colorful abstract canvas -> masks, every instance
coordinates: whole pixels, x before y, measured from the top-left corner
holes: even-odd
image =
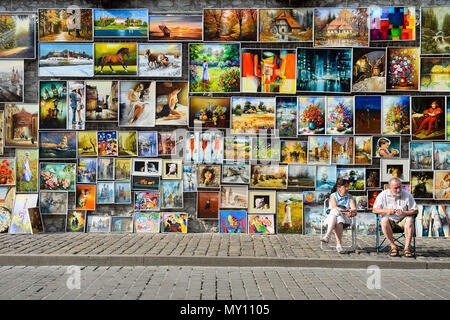
[[[370,41],[388,41],[411,40],[415,40],[415,30],[416,14],[415,16],[416,8],[414,7],[381,7],[377,8],[370,8]]]
[[[224,210],[220,210],[219,215],[219,233],[247,233],[247,212],[245,211]]]
[[[160,226],[161,220],[160,213],[151,213],[137,212],[134,216],[134,232],[137,233],[159,233],[160,231]]]

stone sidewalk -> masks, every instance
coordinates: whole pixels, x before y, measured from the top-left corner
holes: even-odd
[[[333,250],[327,251],[321,250],[319,236],[278,234],[269,235],[200,233],[178,234],[122,234],[62,233],[54,234],[19,235],[0,234],[0,265],[90,265],[143,266],[154,265],[216,266],[321,267],[346,268],[364,268],[373,264],[386,268],[441,269],[450,269],[450,241],[445,238],[416,238],[417,258],[389,257],[386,252],[377,253],[375,249],[376,238],[372,236],[358,236],[356,252],[340,255]]]

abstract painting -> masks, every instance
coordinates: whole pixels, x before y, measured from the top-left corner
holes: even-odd
[[[381,7],[377,8],[370,8],[370,41],[388,41],[411,40],[415,40],[415,30],[416,14],[415,16],[416,8],[414,7]]]
[[[160,226],[161,220],[160,213],[145,213],[137,212],[134,216],[134,232],[137,233],[159,233],[160,231]]]

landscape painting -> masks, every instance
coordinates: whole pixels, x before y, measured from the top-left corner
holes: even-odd
[[[189,92],[240,92],[240,87],[241,62],[240,59],[240,43],[234,43],[224,44],[218,43],[198,43],[194,44],[189,44]]]
[[[131,202],[131,186],[130,182],[114,182],[114,203],[117,204],[130,204]]]
[[[0,15],[0,30],[2,30],[2,38],[0,41],[0,59],[35,59],[35,34],[36,16],[33,14],[18,14],[10,13]]]
[[[334,164],[344,164],[346,165],[353,164],[354,160],[353,154],[354,152],[354,137],[342,137],[332,136],[332,153],[331,162]]]
[[[333,186],[334,186],[337,179],[337,173],[336,166],[331,166],[320,165],[316,166],[316,182],[315,189],[318,190],[332,190]]]
[[[369,8],[314,8],[314,47],[369,47],[369,32],[368,28]]]
[[[161,180],[161,197],[162,199],[161,204],[161,208],[170,209],[183,208],[183,180]]]
[[[242,73],[241,77],[242,86],[241,91],[244,92],[283,93],[296,93],[296,49],[290,49],[278,50],[276,49],[241,49],[242,59]]]
[[[224,163],[222,167],[222,183],[245,184],[249,184],[250,180],[250,165],[243,163],[235,162],[237,163]]]
[[[330,49],[308,48],[297,48],[297,91],[312,92],[334,92],[351,93],[352,62],[352,49]]]
[[[371,165],[372,163],[372,136],[355,136],[355,143],[354,162],[355,164],[366,165]]]
[[[81,131],[77,133],[77,152],[78,156],[97,156],[98,152],[97,132],[95,131]]]
[[[420,68],[420,91],[439,91],[448,92],[450,89],[450,58],[446,57],[434,58],[430,58],[426,57],[421,59]],[[450,13],[449,15],[449,21],[450,19]]]
[[[433,142],[433,156],[431,156],[429,146],[429,142],[421,142],[427,146],[426,152],[421,153],[423,154],[418,153],[419,159],[426,163],[427,167],[423,169],[432,169],[430,164],[431,158],[433,158],[434,166],[434,170],[450,170],[450,142]],[[413,142],[410,143],[413,144]],[[412,157],[411,160],[412,162]]]
[[[331,137],[327,136],[326,137],[316,136],[308,136],[308,164],[331,164]]]
[[[258,35],[258,9],[204,9],[203,14],[203,41],[258,41],[257,33]]]
[[[16,60],[12,59],[10,60],[0,60],[0,103],[6,103],[11,102],[11,103],[24,101],[24,60]]]
[[[93,34],[92,30],[93,26],[93,22],[92,9],[81,9],[76,8],[72,9],[38,9],[39,17],[39,41],[44,42],[88,42],[93,41]]]
[[[355,134],[380,134],[381,130],[381,96],[354,96],[355,114],[355,119],[354,123],[355,127]]]
[[[137,76],[138,67],[137,66],[137,43],[96,43],[94,45],[94,64],[95,62],[94,74],[98,76]]]
[[[85,232],[105,233],[109,233],[111,229],[111,216],[88,215],[87,218],[87,228],[86,226],[87,231]]]
[[[120,81],[120,101],[119,105],[120,109],[119,118],[119,126],[130,127],[145,127],[154,126],[155,118],[155,99],[156,81]]]
[[[114,161],[114,176],[115,180],[122,180],[129,181],[131,177],[131,159],[129,158],[115,158]]]
[[[189,96],[189,128],[229,128],[230,124],[230,97],[199,97]]]
[[[114,216],[112,217],[111,218],[111,232],[125,232],[129,233],[133,232],[133,218],[132,216],[120,217]]]
[[[40,102],[39,125],[39,129],[66,129],[67,125],[67,81],[39,81],[40,89],[39,94]]]
[[[450,54],[450,42],[449,38],[450,34],[450,6],[437,6],[435,7],[421,7],[421,54],[429,55],[436,54]]]
[[[86,121],[118,121],[119,94],[119,81],[86,81]]]
[[[114,180],[114,158],[104,157],[106,158],[100,158],[100,156],[97,160],[98,164],[97,176],[97,180]]]
[[[307,164],[307,141],[291,140],[281,140],[281,163],[296,163]]]
[[[93,77],[93,67],[94,63],[93,58],[93,44],[81,43],[77,44],[73,43],[39,43],[39,64],[38,73],[39,77]]]
[[[301,192],[277,192],[277,219],[278,233],[303,234],[303,196]]]
[[[313,42],[313,9],[309,8],[296,8],[288,9],[259,9],[259,42],[288,42],[292,41],[297,42]]]
[[[87,158],[78,158],[77,161],[78,162],[77,167],[77,183],[95,183],[97,179],[97,158],[89,158],[85,157]]]
[[[234,161],[238,161],[245,162],[246,160],[250,160],[251,150],[251,138],[243,136],[244,137],[236,136],[229,135],[224,138],[224,156],[225,160]]]
[[[386,92],[386,49],[360,48],[353,48],[353,64],[352,87],[353,92]]]
[[[436,153],[436,145],[450,146],[449,144],[445,143],[434,143],[430,141],[411,141],[409,146],[410,154],[410,159],[411,161],[410,166],[411,170],[422,170],[420,169],[429,170],[433,170],[433,154],[435,154],[440,158],[441,155],[439,151]],[[437,162],[434,161],[434,169],[438,170],[447,169],[436,166]],[[450,149],[446,148],[449,152]],[[442,148],[440,151],[443,151]]]
[[[251,165],[251,176],[250,187],[255,188],[266,188],[287,189],[288,165]]]
[[[77,136],[76,132],[72,131],[39,131],[39,159],[73,159],[77,158]]]
[[[39,104],[5,104],[4,133],[4,146],[9,147],[37,147],[38,143],[38,126]],[[4,121],[1,118],[0,121]]]
[[[404,90],[415,91],[419,90],[419,82],[420,48],[387,48],[387,85],[386,89],[391,90]]]
[[[149,17],[149,40],[152,41],[203,41],[203,16],[201,15],[161,15],[151,15]]]
[[[138,43],[138,73],[140,77],[182,77],[182,43],[165,43],[146,44]]]
[[[94,9],[94,37],[114,37],[127,38],[148,37],[148,9]]]
[[[275,124],[275,98],[249,97],[232,97],[232,119],[231,128],[233,134],[255,134],[262,133],[270,135],[274,134]]]
[[[315,188],[315,168],[314,166],[298,164],[288,164],[288,187],[304,187]]]
[[[370,41],[384,41],[415,40],[416,7],[376,7],[374,8],[370,8]]]

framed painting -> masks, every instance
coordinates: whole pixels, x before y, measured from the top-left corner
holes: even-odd
[[[203,97],[189,96],[189,127],[192,128],[230,128],[230,104],[231,100],[230,97]]]
[[[335,166],[317,165],[316,167],[315,184],[315,190],[331,190],[335,184],[335,183],[337,179],[337,167]]]
[[[183,168],[182,176],[183,180],[183,192],[196,192],[198,183],[197,178],[198,178],[197,174],[197,166],[195,165],[184,165]]]
[[[378,48],[353,48],[353,58],[352,91],[355,92],[386,92],[386,49]]]
[[[86,110],[85,106],[86,96],[86,88],[85,81],[67,81],[68,91],[68,106],[67,129],[72,130],[84,130],[86,121]]]
[[[381,122],[381,106],[382,96],[354,96],[355,115],[355,119],[354,123],[355,129],[355,134],[380,134]]]
[[[131,183],[128,181],[117,181],[115,182],[114,183],[114,203],[117,204],[131,204],[132,200],[131,199]]]
[[[15,164],[16,172],[16,193],[25,192],[37,192],[39,187],[38,172],[38,149],[16,149],[16,166]]]
[[[450,58],[448,57],[433,58],[427,57],[422,57],[420,65],[420,91],[437,91],[448,92],[450,87]]]
[[[354,199],[356,205],[356,209],[359,211],[364,211],[368,209],[368,199],[367,195],[363,195],[365,196],[355,196]]]
[[[77,158],[77,133],[74,131],[39,131],[39,159],[73,159]]]
[[[79,232],[84,233],[85,231],[86,217],[86,211],[83,211],[69,210],[67,214],[66,221],[66,225],[65,232]]]
[[[415,141],[411,141],[409,144],[410,156],[409,154],[410,162],[410,170],[433,170],[433,154],[436,154],[436,149],[433,148],[434,146],[433,142],[429,141],[423,142]],[[434,170],[441,170],[437,164],[438,163],[434,162]],[[439,152],[437,152],[438,157],[440,158]],[[448,148],[449,153],[450,152],[450,148]]]
[[[161,206],[161,193],[158,191],[138,191],[134,192],[134,210],[139,211],[159,211]]]
[[[16,184],[16,163],[15,158],[0,158],[0,185],[1,187],[8,186],[12,186]]]
[[[420,55],[420,48],[395,48],[389,47],[387,50],[387,83],[386,90],[411,91],[415,91],[419,90]]]
[[[86,81],[86,122],[95,121],[107,121],[116,122],[118,121],[119,93],[119,81]]]
[[[278,233],[299,234],[303,234],[303,196],[301,192],[277,192],[277,221]]]
[[[160,159],[150,159],[132,158],[132,175],[151,176],[161,176],[163,171],[162,160]]]
[[[313,42],[313,8],[286,8],[284,9],[259,9],[259,42],[289,42],[293,41],[298,42]]]
[[[410,181],[410,177],[409,173],[411,168],[409,167],[410,163],[409,159],[380,159],[381,182],[387,182],[393,177],[399,178],[402,182],[406,182]]]
[[[250,160],[251,152],[251,145],[252,141],[251,137],[243,136],[239,136],[227,135],[224,139],[224,155],[225,161],[242,162],[246,162],[244,161]]]
[[[412,41],[416,39],[415,35],[416,11],[416,7],[379,7],[375,8],[370,8],[370,41]]]
[[[150,14],[149,19],[149,41],[203,41],[203,15],[187,14],[179,14],[157,15]]]
[[[446,123],[445,118],[445,97],[431,96],[422,96],[424,97],[413,96],[411,102],[411,116],[412,138],[414,140],[445,140]]]
[[[87,219],[87,223],[86,232],[102,233],[106,233],[110,232],[111,228],[111,216],[88,215]]]
[[[0,59],[35,59],[36,18],[36,14],[7,13],[7,14],[0,14],[0,24],[3,31],[11,36],[8,38],[3,40],[0,46]]]
[[[9,147],[30,147],[34,148],[38,146],[38,133],[39,111],[39,104],[5,104],[5,115],[4,146]]]
[[[354,137],[355,141],[354,158],[354,162],[355,164],[364,165],[371,165],[372,163],[372,147],[373,143],[372,141],[373,137],[371,136],[356,136]]]
[[[418,212],[416,219],[416,226],[415,233],[417,237],[449,237],[449,231],[448,226],[445,222],[450,219],[450,207],[443,205],[424,205],[420,204],[422,205],[418,205]]]
[[[447,16],[450,15],[450,6],[441,6],[429,7],[421,6],[421,47],[421,54],[426,55],[444,55],[450,53],[450,48],[447,41],[445,38],[447,35],[446,31],[450,26],[450,21]]]
[[[288,164],[288,187],[302,187],[315,188],[315,180],[316,176],[315,171],[315,166],[299,164]]]
[[[99,157],[97,160],[98,164],[97,176],[97,180],[114,180],[114,158],[103,158]]]
[[[342,178],[347,179],[349,182],[349,190],[354,191],[364,191],[365,189],[365,168],[337,168],[337,179]]]
[[[77,132],[77,152],[78,156],[97,156],[98,152],[98,150],[97,131],[79,131],[81,132]]]
[[[198,168],[198,187],[201,188],[219,188],[220,186],[221,170],[221,166],[219,165],[199,165]]]
[[[28,212],[30,220],[32,232],[33,234],[40,233],[44,232],[42,216],[41,215],[39,208],[35,207],[37,208],[28,208]]]
[[[258,9],[203,9],[203,41],[258,41]]]
[[[185,213],[166,212],[168,213],[162,213],[161,224],[161,232],[166,233],[187,233],[188,221],[188,215]]]
[[[96,198],[96,185],[94,184],[85,184],[81,185],[77,185],[76,188],[76,210],[89,210],[93,211],[95,210]]]
[[[183,180],[161,180],[161,209],[176,209],[183,208]]]
[[[24,60],[17,60],[13,59],[9,60],[0,60],[0,73],[5,80],[0,82],[0,103],[20,103],[24,102]]]
[[[77,176],[76,165],[75,163],[52,163],[40,162],[40,168],[39,173],[40,179],[40,190],[63,191],[69,191],[74,192],[75,190],[76,180]]]
[[[154,131],[148,131],[150,132],[143,131],[139,131],[137,132],[138,136],[138,157],[157,157],[158,155],[158,132]]]
[[[163,167],[162,179],[175,179],[177,180],[182,179],[182,169],[183,165],[182,164],[182,160],[174,160],[164,159],[162,163]]]
[[[189,101],[188,92],[188,81],[173,81],[171,82],[157,82],[156,87],[156,95],[155,120],[156,125],[175,125],[188,126],[188,105]]]
[[[39,98],[40,102],[39,123],[39,129],[56,130],[61,129],[65,130],[67,126],[67,85],[67,81],[39,81]]]
[[[405,134],[409,135],[411,127],[410,124],[410,96],[382,96],[382,134],[386,135],[390,135]]]
[[[211,219],[215,220],[219,219],[219,200],[220,202],[219,192],[197,192],[197,219]]]
[[[326,97],[298,96],[298,135],[325,134],[326,102]]]
[[[111,217],[111,232],[132,233],[133,231],[133,217],[131,216],[122,216],[124,217],[118,216],[115,216]]]
[[[243,163],[236,162],[234,163],[224,163],[222,166],[222,183],[227,184],[227,183],[238,184],[249,184],[250,180],[250,165]]]
[[[256,190],[249,190],[249,200],[248,202],[249,206],[248,213],[255,214],[276,214],[276,191]]]
[[[141,38],[143,37],[148,38],[148,9],[94,9],[94,37],[102,37],[137,38]]]
[[[434,171],[417,171],[411,170],[411,174],[410,183],[411,193],[415,199],[434,199]]]
[[[99,131],[97,133],[98,151],[98,155],[101,156],[117,156],[118,154],[118,144],[117,131]]]
[[[273,135],[275,130],[275,98],[251,97],[231,97],[232,107],[232,117],[231,124],[232,134],[262,134]]]
[[[162,156],[169,155],[171,156],[176,154],[176,132],[174,131],[165,132],[161,131],[158,131],[158,135],[157,139],[158,143],[158,155],[164,155]]]
[[[134,216],[134,229],[133,229],[135,233],[158,233],[160,232],[160,228],[161,220],[160,213],[154,213],[136,212]]]
[[[344,137],[332,136],[331,164],[353,164],[354,160],[354,141],[353,137]]]
[[[106,181],[97,182],[97,188],[96,203],[99,204],[113,204],[115,203],[114,194],[114,182]]]
[[[280,161],[280,154],[281,144],[280,139],[276,138],[261,136],[263,137],[252,137],[252,150],[251,159],[260,161],[267,160]]]
[[[14,201],[14,205],[12,209],[11,218],[9,227],[8,232],[10,234],[32,234],[32,228],[30,219],[28,211],[29,208],[34,208],[37,206],[38,196],[37,192],[34,194],[17,194]]]
[[[154,110],[155,103],[156,81],[120,81],[119,126],[128,127],[155,127],[155,108]]]
[[[357,230],[357,235],[368,236],[374,236],[377,234],[376,227],[377,224],[376,219],[376,215],[375,215],[371,213],[358,213],[356,217],[356,222],[358,226],[362,226]]]
[[[70,9],[38,9],[39,21],[39,42],[89,42],[93,41],[93,14],[91,9],[70,8]]]
[[[137,156],[137,132],[135,131],[118,131],[118,156],[135,157]]]
[[[248,217],[248,233],[251,234],[275,234],[275,220],[274,215],[255,215],[249,214]]]
[[[240,48],[240,43],[189,43],[189,92],[209,92],[213,93],[228,92],[240,92],[240,77],[241,73]]]
[[[281,140],[281,163],[294,163],[307,164],[307,141],[293,140]]]
[[[450,170],[450,143],[446,142],[433,142],[433,157],[430,156],[430,149],[426,149],[426,151],[422,156],[419,152],[418,157],[423,156],[416,161],[421,161],[426,163],[426,168],[431,170],[431,166],[429,163],[430,159],[433,159],[434,166],[433,167],[434,170]],[[426,143],[428,147],[428,143],[426,142]]]
[[[220,208],[227,209],[233,208],[236,209],[247,209],[248,205],[248,186],[229,186],[221,185],[220,202]]]
[[[185,149],[185,162],[217,163],[223,161],[224,140],[222,131],[215,131],[209,130],[206,132],[201,132],[197,131],[193,132],[186,132]]]
[[[297,137],[297,132],[298,128],[297,121],[297,113],[298,109],[297,104],[297,97],[276,97],[276,128],[280,137]]]
[[[148,44],[138,43],[138,73],[139,77],[182,77],[182,43],[154,43]]]
[[[401,141],[400,137],[390,136],[389,137],[385,136],[374,136],[372,142],[373,142],[372,151],[373,157],[378,158],[400,158],[401,154],[401,145],[400,141]]]
[[[288,165],[251,165],[251,176],[250,187],[257,188],[266,188],[287,189]]]
[[[138,51],[137,50],[137,43],[124,43],[126,42],[119,43],[100,43],[96,42],[94,45],[94,76],[137,76],[138,67],[137,62]]]
[[[229,210],[220,210],[219,215],[219,233],[247,233],[247,211]]]
[[[127,159],[119,158],[115,158],[114,161],[114,179],[116,180],[120,180],[129,181],[131,177],[131,158]]]
[[[327,119],[326,130],[327,134],[340,135],[349,134],[353,134],[354,130],[354,102],[352,97],[327,97]]]
[[[331,145],[332,145],[330,136],[308,136],[308,159],[307,164],[331,164]]]
[[[131,182],[132,184],[132,190],[142,190],[159,191],[160,187],[160,177],[136,176],[132,176]]]
[[[435,171],[435,175],[434,186],[435,190],[434,197],[436,199],[444,199],[442,200],[450,199],[450,171]]]
[[[93,66],[94,66],[93,53],[93,43],[39,43],[38,70],[38,77],[93,77],[94,73]]]
[[[66,215],[68,208],[68,192],[56,192],[40,191],[39,196],[39,208],[41,214],[62,214]]]

